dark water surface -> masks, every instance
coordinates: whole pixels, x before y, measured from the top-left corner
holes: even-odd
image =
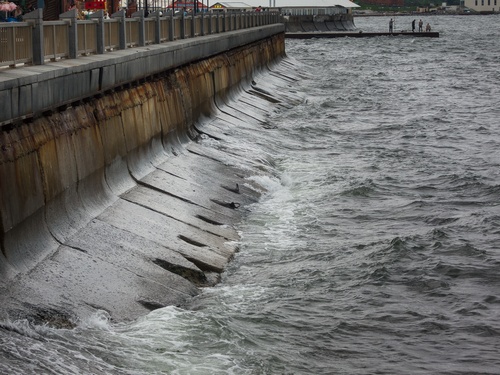
[[[15,331],[0,330],[0,373],[102,374],[500,374],[500,28],[500,16],[436,16],[423,19],[442,35],[438,38],[385,37],[365,39],[287,40],[288,60],[273,69],[296,80],[284,87],[274,87],[277,95],[300,94],[305,100],[290,109],[271,112],[267,127],[238,127],[225,144],[205,139],[207,145],[245,155],[252,160],[265,160],[273,177],[254,177],[270,191],[261,202],[250,207],[249,217],[239,227],[242,237],[241,250],[217,287],[204,289],[187,310],[173,307],[159,309],[131,324],[112,325],[103,311],[71,331],[31,326],[25,322],[3,322]],[[366,31],[386,31],[388,17],[356,18],[357,27]],[[255,82],[273,89],[273,74],[263,73]],[[410,29],[412,17],[397,17],[396,29]]]

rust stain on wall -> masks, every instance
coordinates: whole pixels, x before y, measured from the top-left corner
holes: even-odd
[[[231,91],[243,81],[250,82],[254,71],[285,55],[283,34],[159,75],[146,82],[128,84],[75,104],[61,111],[46,114],[31,121],[0,132],[0,247],[3,254],[0,258],[0,273],[7,267],[17,268],[13,253],[29,247],[38,239],[32,238],[23,243],[21,233],[30,233],[25,227],[28,219],[41,210],[47,210],[47,205],[65,194],[64,205],[66,212],[85,201],[84,180],[93,179],[100,182],[92,189],[101,189],[100,185],[117,186],[114,182],[106,181],[117,166],[123,166],[132,171],[139,170],[166,147],[172,136],[182,134],[188,135],[194,131],[192,125],[201,115],[208,116],[213,111],[215,96],[225,100]],[[27,249],[26,253],[41,259],[54,250],[54,243],[50,240],[35,251]],[[41,220],[47,220],[48,214],[36,215]],[[8,244],[16,242],[15,248],[10,248]],[[47,223],[40,222],[40,229]],[[79,197],[74,202],[71,197]],[[82,220],[89,219],[82,215]]]

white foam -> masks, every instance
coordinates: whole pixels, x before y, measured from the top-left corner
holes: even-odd
[[[28,320],[24,319],[22,320],[18,320],[14,321],[8,320],[0,322],[0,327],[5,329],[9,331],[16,332],[24,336],[35,338],[39,338],[41,333],[36,331],[43,331],[48,328],[44,326],[35,326],[31,324]]]
[[[272,193],[282,189],[282,185],[279,179],[276,178],[271,176],[265,175],[255,175],[247,178],[248,180],[256,182],[258,184],[267,190],[268,193]],[[250,188],[250,189],[254,189],[255,187],[250,184],[245,183],[244,186]]]
[[[108,312],[103,310],[99,310],[87,318],[81,320],[79,324],[79,328],[90,329],[92,328],[102,330],[110,330],[111,328],[110,320],[111,318]]]

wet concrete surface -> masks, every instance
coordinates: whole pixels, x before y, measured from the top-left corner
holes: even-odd
[[[213,285],[238,249],[237,242],[239,237],[234,227],[244,213],[243,206],[258,201],[260,193],[245,186],[244,176],[247,172],[223,164],[212,157],[202,156],[203,148],[194,146],[199,153],[186,152],[178,156],[171,156],[156,167],[133,187],[121,195],[84,227],[71,229],[66,226],[59,226],[60,235],[54,232],[55,238],[61,242],[56,252],[32,269],[26,277],[19,277],[3,287],[0,299],[2,313],[12,318],[20,318],[52,309],[69,320],[89,315],[97,309],[105,310],[117,321],[134,319],[152,309],[169,305],[180,305],[199,292],[199,287]],[[50,212],[51,215],[65,216],[63,223],[78,222],[70,218],[79,212]],[[238,203],[237,207],[226,206],[232,202]]]
[[[190,134],[218,139],[219,148],[209,147],[195,139],[159,146],[155,138],[140,152],[127,154],[127,169],[123,168],[124,162],[117,159],[106,171],[106,180],[92,174],[73,189],[69,189],[39,213],[44,219],[33,221],[33,238],[42,238],[41,232],[55,249],[35,265],[26,263],[25,270],[0,285],[0,319],[25,318],[66,328],[99,310],[107,311],[114,321],[133,320],[151,310],[168,305],[181,306],[199,293],[200,288],[214,285],[237,251],[239,236],[235,227],[248,211],[248,207],[259,200],[265,191],[252,177],[272,174],[272,161],[257,159],[243,150],[225,146],[222,138],[242,132],[264,129],[270,112],[283,104],[274,95],[264,98],[249,87],[227,102],[217,99],[213,117],[196,123]],[[278,80],[287,80],[278,74]]]

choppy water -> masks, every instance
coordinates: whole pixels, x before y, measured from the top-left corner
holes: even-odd
[[[287,41],[288,60],[275,69],[299,80],[292,85],[276,88],[282,95],[295,90],[306,98],[301,105],[272,113],[265,129],[249,127],[236,132],[229,145],[213,145],[246,153],[249,158],[269,160],[275,177],[259,181],[270,189],[263,201],[250,207],[251,213],[239,229],[242,235],[241,250],[217,287],[205,289],[186,310],[173,307],[157,310],[131,324],[112,325],[103,312],[70,331],[31,326],[24,322],[3,322],[15,331],[0,330],[0,373],[110,374],[500,374],[500,123],[500,18],[496,16],[435,16],[427,19],[441,38],[391,38]],[[388,17],[356,18],[357,27],[367,31],[386,31]],[[412,17],[397,17],[396,29],[410,28]],[[257,76],[256,81],[273,88],[273,75]]]

